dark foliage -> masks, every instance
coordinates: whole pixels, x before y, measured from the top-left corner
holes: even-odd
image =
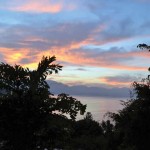
[[[150,81],[149,77],[145,79],[143,79],[140,83],[134,82],[133,83],[134,93],[134,97],[129,100],[130,101],[124,102],[124,109],[120,110],[119,113],[111,113],[109,114],[110,116],[113,120],[115,124],[113,132],[113,136],[112,139],[115,143],[114,148],[120,150],[143,150],[148,148],[149,147],[150,135],[150,125],[149,127],[150,121]],[[145,44],[139,44],[138,47],[149,50],[150,48],[150,47]]]
[[[0,139],[1,149],[16,150],[32,150],[37,148],[37,146],[44,147],[50,143],[54,143],[55,137],[63,138],[67,134],[68,130],[66,130],[69,120],[65,118],[62,114],[66,113],[70,115],[71,119],[74,120],[78,112],[82,114],[85,112],[86,106],[82,104],[74,98],[69,96],[70,95],[62,94],[58,95],[58,97],[54,97],[49,91],[49,86],[46,81],[46,77],[54,72],[57,73],[63,67],[58,64],[52,64],[57,59],[53,56],[54,57],[43,57],[41,61],[38,65],[37,70],[30,71],[28,68],[24,68],[19,65],[11,66],[7,64],[1,63],[0,66],[0,88],[1,92],[0,97]],[[57,110],[58,114],[54,114]],[[60,123],[56,123],[56,119]]]
[[[83,119],[75,122],[73,128],[74,131],[73,136],[71,141],[71,145],[72,149],[76,150],[78,149],[93,150],[99,150],[102,146],[101,140],[103,137],[103,133],[101,125],[97,122],[92,119],[93,118],[91,113],[89,112],[85,115],[87,116]]]
[[[1,91],[0,96],[0,149],[5,150],[35,150],[37,149],[42,150],[46,147],[50,150],[56,147],[65,150],[142,150],[149,149],[150,133],[150,81],[149,77],[139,82],[133,82],[133,89],[134,96],[126,102],[123,102],[124,108],[117,113],[108,113],[110,120],[99,122],[94,121],[91,113],[87,112],[85,118],[79,121],[75,121],[78,112],[84,114],[86,107],[74,98],[68,95],[63,93],[55,97],[49,92],[49,87],[46,81],[46,77],[54,72],[57,73],[62,67],[57,64],[51,64],[55,59],[55,57],[43,57],[42,61],[39,64],[37,70],[30,71],[28,68],[24,68],[18,65],[12,66],[2,63],[0,65],[0,87]],[[150,50],[150,46],[143,44],[139,44],[138,47],[142,49]],[[71,119],[69,119],[63,114],[69,114]]]

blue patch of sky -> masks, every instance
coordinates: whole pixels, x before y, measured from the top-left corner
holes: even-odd
[[[133,18],[131,19],[135,22],[136,26],[142,24],[140,23],[145,22],[145,18],[147,18],[149,21],[148,16],[148,12],[150,12],[149,5],[145,3],[137,3],[137,0],[136,2],[129,0],[124,1],[116,0],[111,1],[109,0],[110,1],[105,3],[107,3],[107,7],[105,7],[101,10],[99,10],[99,14],[102,10],[105,14],[106,12],[108,16],[111,16],[111,20],[113,20],[115,25],[115,23],[118,23],[116,22],[125,18]]]
[[[79,11],[72,11],[68,13],[69,12],[64,12],[57,14],[55,14],[56,19],[60,20],[59,21],[64,23],[65,22],[70,22],[75,23],[80,22],[78,23],[83,22],[95,22],[99,21],[99,19],[96,15],[89,12],[90,11],[84,11],[84,12],[81,10],[77,10]]]
[[[0,22],[8,25],[12,25],[24,23],[23,17],[22,14],[15,12],[8,11],[2,10],[0,10],[0,20],[1,18]]]
[[[109,76],[116,76],[120,74],[126,73],[126,70],[114,69],[110,68],[98,67],[90,66],[86,65],[88,66],[83,66],[86,71],[82,71],[78,70],[76,70],[82,66],[70,66],[64,67],[62,72],[61,73],[61,74],[66,75],[68,75],[72,73],[80,77],[86,78],[87,77],[91,77],[92,75],[92,78],[96,78],[105,76],[107,74]]]
[[[69,13],[68,12],[64,12],[56,14],[44,13],[38,14],[34,13],[18,12],[10,11],[0,10],[0,14],[1,22],[6,24],[11,25],[19,24],[40,27],[49,27],[54,26],[58,24],[76,23],[77,22],[79,23],[98,22],[99,18],[95,15],[89,12],[83,13],[82,11],[78,11],[78,12],[73,11]]]

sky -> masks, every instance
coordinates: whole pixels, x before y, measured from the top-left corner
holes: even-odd
[[[150,4],[150,0],[10,0],[0,0],[0,61],[11,64],[11,65],[18,64],[31,69],[35,69],[38,63],[41,59],[43,55],[47,56],[51,56],[55,55],[57,59],[57,62],[64,66],[62,71],[55,75],[49,76],[48,79],[68,86],[77,86],[105,88],[117,88],[130,87],[133,81],[140,81],[142,77],[147,77],[148,73],[147,69],[150,63],[150,53],[141,50],[137,48],[138,44],[143,43],[150,44],[150,16],[149,18],[150,10],[149,8]]]

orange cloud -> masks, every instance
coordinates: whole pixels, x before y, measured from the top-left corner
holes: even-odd
[[[129,70],[133,71],[137,70],[142,71],[146,71],[148,67],[142,66],[143,67],[136,65],[134,66],[130,64],[125,64],[119,60],[117,61],[118,58],[124,59],[125,62],[127,60],[126,59],[131,57],[135,59],[139,57],[148,58],[149,56],[146,52],[138,51],[124,52],[114,51],[113,53],[113,50],[105,53],[90,51],[83,50],[82,47],[87,45],[93,42],[93,40],[91,36],[90,36],[86,38],[86,39],[79,42],[73,42],[70,44],[63,46],[51,46],[50,49],[42,50],[37,50],[28,48],[24,49],[24,48],[17,49],[5,48],[0,48],[0,52],[3,53],[4,60],[9,63],[18,63],[24,66],[31,68],[36,68],[38,63],[41,59],[43,55],[48,56],[50,56],[55,55],[59,61],[65,62],[77,65],[90,66],[92,66],[102,68],[107,68],[123,70]],[[36,37],[30,37],[26,40],[33,42],[36,41],[47,42],[49,42],[44,39]],[[22,63],[22,61],[21,60],[25,58],[31,61],[27,62],[29,61]],[[99,26],[98,30],[102,30],[102,26],[101,29]],[[32,51],[33,50],[33,54]]]
[[[12,64],[17,63],[18,63],[18,61],[27,56],[28,51],[23,49],[18,49],[20,50],[10,48],[6,48],[2,47],[1,46],[0,51],[3,55],[5,61],[10,63],[14,63]]]
[[[68,4],[66,7],[63,3],[63,1],[61,2],[54,2],[47,0],[34,0],[30,1],[32,0],[27,0],[27,1],[20,4],[13,5],[13,7],[11,6],[6,6],[8,7],[4,9],[7,9],[15,11],[31,12],[42,13],[57,13],[62,11],[63,10],[71,10],[75,9],[75,6],[72,4]],[[3,8],[2,5],[1,8]]]
[[[15,10],[15,11],[19,11],[32,12],[44,12],[57,13],[61,11],[62,9],[62,5],[60,4],[56,4],[46,5],[42,3],[36,2],[32,2],[25,4],[26,5],[16,7]]]
[[[119,62],[113,62],[115,61],[111,60],[112,54],[108,54],[108,58],[104,58],[105,56],[100,55],[97,57],[87,56],[88,52],[87,53],[85,52],[79,51],[81,52],[72,52],[71,48],[77,48],[83,44],[85,43],[83,42],[81,43],[74,43],[72,46],[60,47],[59,48],[55,47],[52,49],[43,51],[38,53],[37,55],[38,61],[44,55],[56,55],[57,59],[57,60],[62,61],[73,64],[87,66],[92,66],[102,68],[107,68],[123,70],[129,70],[134,71],[136,70],[143,71],[147,70],[147,67],[134,66],[122,64]],[[121,56],[121,54],[116,57],[124,57],[126,58],[128,56],[124,56],[124,54],[123,52]],[[114,55],[115,57],[115,54]],[[136,59],[136,56],[135,57]]]
[[[30,49],[26,49],[20,48],[22,49],[16,49],[8,48],[0,47],[0,54],[1,52],[5,63],[8,63],[12,65],[17,64],[19,64],[25,67],[29,67],[31,69],[35,69],[37,67],[38,63],[41,58],[38,60],[37,61],[36,56],[32,56],[32,50]],[[26,59],[31,61],[31,60],[33,61],[25,64],[24,64],[20,62],[22,59]]]
[[[119,87],[123,87],[121,86],[125,87],[123,86],[129,87],[133,81],[128,82],[130,81],[119,81],[111,80],[106,77],[102,77],[104,78],[100,78],[100,83],[106,84],[109,85]]]

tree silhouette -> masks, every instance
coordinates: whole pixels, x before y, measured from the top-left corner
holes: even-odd
[[[83,119],[88,120],[93,120],[93,117],[91,112],[87,112],[85,118]]]
[[[134,96],[128,101],[123,103],[124,107],[124,108],[117,113],[110,113],[110,117],[114,120],[115,124],[113,132],[113,136],[112,138],[114,142],[114,146],[113,144],[114,149],[123,150],[141,150],[146,149],[149,147],[150,135],[150,89],[150,81],[149,77],[147,78],[141,80],[143,81],[139,82],[133,82],[133,86],[134,90],[133,89]],[[138,46],[139,48],[149,50],[150,46],[149,46],[145,44],[139,44]]]
[[[145,49],[150,51],[150,46],[146,44],[142,43],[144,44],[139,44],[137,47],[141,49]]]
[[[139,44],[137,47],[143,50],[148,50],[150,53],[150,46],[146,44],[142,43],[144,44]],[[150,71],[150,67],[149,66],[148,71]],[[150,75],[148,75],[148,79],[150,76]]]
[[[102,146],[100,139],[103,133],[102,129],[99,123],[93,120],[92,114],[89,112],[88,111],[84,119],[76,121],[74,124],[74,128],[73,126],[74,132],[73,137],[71,141],[72,149],[77,149],[90,150],[94,150],[101,149],[101,144]]]
[[[24,68],[19,65],[12,66],[8,64],[2,63],[0,65],[0,91],[1,89],[0,98],[0,141],[1,149],[24,150],[32,150],[37,148],[37,146],[40,146],[39,143],[43,143],[42,138],[47,130],[50,129],[51,123],[50,123],[53,118],[57,118],[61,120],[60,118],[64,118],[63,120],[66,120],[64,114],[69,114],[72,120],[75,119],[78,112],[84,114],[87,105],[83,105],[78,101],[74,98],[66,94],[61,94],[57,96],[59,97],[54,97],[49,91],[49,86],[46,81],[46,77],[54,72],[54,73],[58,73],[63,67],[58,64],[52,63],[56,60],[56,56],[50,57],[44,57],[44,55],[36,70],[29,70],[29,68]],[[50,133],[45,137],[50,137],[47,139],[52,139]],[[57,110],[58,114],[55,114]],[[43,146],[47,145],[47,142],[45,145],[41,145]]]

